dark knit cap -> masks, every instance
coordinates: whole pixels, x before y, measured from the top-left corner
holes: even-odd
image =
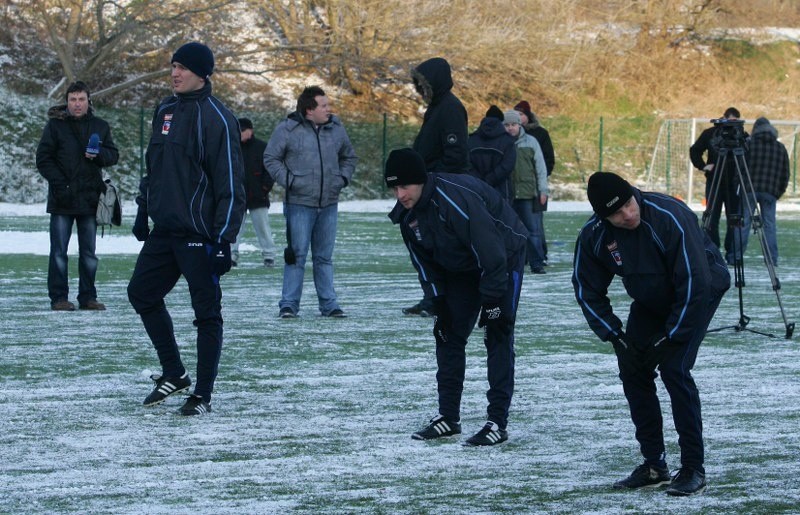
[[[634,194],[634,189],[626,180],[616,174],[608,172],[596,172],[588,179],[587,195],[594,211],[600,218],[605,218],[611,215],[621,208]]]
[[[493,117],[498,119],[502,122],[504,119],[504,115],[502,110],[497,106],[493,104],[486,112],[485,117]]]
[[[530,104],[526,101],[523,100],[514,106],[514,109],[521,112],[526,113],[531,111],[531,109]]]
[[[254,129],[253,124],[251,120],[247,118],[239,118],[239,120],[240,130],[243,131],[247,129]]]
[[[425,163],[420,154],[410,148],[400,148],[392,151],[389,155],[386,162],[384,175],[386,184],[390,188],[412,184],[424,184],[427,179],[427,173]]]
[[[190,42],[180,47],[173,55],[171,61],[172,63],[177,62],[185,67],[201,78],[206,79],[213,73],[214,65],[214,57],[213,53],[206,45],[196,42]]]

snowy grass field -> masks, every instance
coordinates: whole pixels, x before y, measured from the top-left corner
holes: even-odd
[[[516,331],[516,387],[509,424],[510,441],[495,448],[465,448],[460,443],[485,422],[485,352],[479,330],[470,339],[462,418],[465,436],[442,442],[413,442],[409,435],[436,413],[435,366],[431,319],[404,317],[399,309],[418,300],[421,292],[398,232],[382,212],[342,211],[337,239],[335,285],[348,319],[320,318],[308,268],[300,319],[277,319],[282,269],[263,269],[249,225],[239,266],[223,278],[225,341],[211,415],[185,418],[175,413],[183,397],[146,410],[140,403],[153,387],[148,375],[160,367],[139,319],[127,301],[126,288],[139,246],[129,234],[131,218],[97,242],[101,261],[97,279],[99,298],[109,306],[106,312],[52,313],[47,296],[47,217],[42,213],[0,212],[0,309],[3,340],[0,362],[0,513],[449,513],[676,513],[800,513],[800,350],[797,336],[786,341],[783,321],[755,238],[747,252],[744,304],[752,329],[775,334],[776,338],[728,329],[707,335],[694,371],[703,404],[709,488],[704,495],[685,499],[668,497],[661,491],[617,492],[610,486],[641,462],[612,351],[590,332],[574,299],[570,279],[573,242],[588,213],[558,210],[545,214],[551,265],[544,276],[526,275]],[[800,213],[779,211],[782,299],[790,322],[800,315]],[[167,299],[187,367],[194,378],[195,354],[193,317],[185,281]],[[734,325],[740,317],[735,288],[724,299],[711,328]],[[678,468],[678,449],[665,391],[660,382],[670,467]],[[280,251],[285,241],[280,209],[272,209],[272,224]],[[77,255],[70,259],[71,301],[77,291]],[[613,292],[619,309],[625,299],[618,285]]]

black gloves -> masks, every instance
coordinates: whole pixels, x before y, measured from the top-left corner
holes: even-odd
[[[489,325],[495,325],[505,320],[505,317],[500,306],[500,301],[488,301],[483,304],[478,324],[478,328],[482,328]]]
[[[231,269],[232,263],[230,243],[223,240],[222,242],[214,243],[210,248],[209,256],[212,272],[219,277],[220,277],[226,273]]]
[[[146,241],[149,235],[150,231],[147,211],[143,206],[139,206],[132,230],[132,232],[138,241]]]
[[[450,326],[452,320],[448,306],[444,295],[440,295],[432,298],[434,319],[434,335],[437,342],[447,342],[447,338],[446,331]]]
[[[620,359],[625,361],[634,360],[641,361],[642,354],[637,346],[631,341],[629,341],[627,335],[619,328],[615,334],[610,334],[608,339],[612,344],[616,352]]]

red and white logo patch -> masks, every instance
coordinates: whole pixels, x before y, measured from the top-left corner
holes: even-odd
[[[170,113],[164,115],[164,118],[161,131],[162,135],[168,135],[171,125],[171,121],[173,116],[174,115]]]

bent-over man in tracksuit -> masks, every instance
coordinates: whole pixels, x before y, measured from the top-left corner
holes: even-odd
[[[466,366],[465,347],[477,319],[480,327],[485,328],[484,341],[488,355],[488,420],[482,429],[466,441],[466,445],[475,446],[493,445],[507,440],[508,413],[514,387],[514,325],[523,276],[527,232],[516,214],[496,190],[481,180],[467,175],[443,173],[427,173],[423,158],[412,149],[398,149],[389,154],[385,170],[386,185],[393,190],[398,203],[389,215],[391,220],[399,225],[426,298],[433,299],[439,412],[427,426],[412,435],[413,439],[426,440],[461,434],[460,407]]]
[[[617,174],[597,172],[588,181],[588,196],[595,213],[582,228],[575,247],[573,283],[577,300],[591,328],[601,340],[612,342],[618,360],[619,372],[644,461],[630,476],[613,484],[618,489],[652,487],[672,483],[666,492],[671,495],[690,495],[702,492],[706,487],[700,397],[691,373],[702,340],[725,291],[730,287],[730,276],[719,250],[699,226],[696,215],[683,203],[667,195],[638,191]],[[655,383],[657,367],[671,400],[673,418],[678,433],[682,467],[672,481],[666,463],[662,416]],[[613,311],[607,290],[615,275],[621,277],[626,291],[633,299],[625,327]]]

